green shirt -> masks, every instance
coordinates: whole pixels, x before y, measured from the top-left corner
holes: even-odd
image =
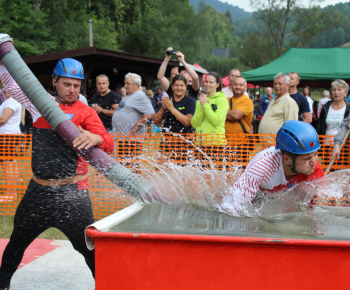
[[[209,98],[209,103],[205,103],[202,108],[199,100],[196,103],[196,108],[195,113],[191,121],[192,128],[195,128],[197,134],[204,134],[202,137],[202,145],[205,146],[218,145],[222,145],[226,144],[225,133],[225,122],[227,114],[229,107],[226,96],[224,92],[220,91],[213,96]]]

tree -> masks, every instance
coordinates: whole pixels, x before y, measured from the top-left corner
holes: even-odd
[[[343,29],[344,28],[339,27],[331,33],[330,39],[329,39],[331,43],[333,43],[334,46],[339,46],[343,44],[344,44],[345,40],[345,33]]]
[[[239,58],[242,64],[251,69],[257,68],[270,62],[276,58],[276,54],[273,48],[273,43],[266,37],[260,32],[257,32],[250,34],[243,37],[239,44],[240,49]]]
[[[200,24],[197,20],[193,7],[189,6],[189,0],[170,1],[164,0],[156,0],[156,5],[159,9],[151,9],[142,15],[135,21],[127,25],[126,32],[120,39],[121,47],[124,51],[155,57],[162,57],[166,48],[171,46],[176,50],[182,51],[185,55],[188,62],[195,59],[202,54],[198,39],[200,39],[202,34],[204,33]]]
[[[292,16],[292,10],[296,5],[297,0],[266,0],[268,1],[260,0],[250,0],[251,6],[258,9],[258,12],[254,13],[254,17],[260,20],[268,31],[270,35],[273,40],[276,51],[278,56],[281,56],[283,52],[284,44],[286,38],[287,28],[290,23]]]
[[[294,47],[308,47],[316,40],[318,35],[321,34],[325,38],[329,38],[323,33],[326,31],[341,29],[341,33],[336,35],[342,37],[335,42],[330,42],[333,44],[329,47],[333,47],[343,43],[345,38],[345,34],[342,27],[347,20],[345,16],[342,11],[336,10],[332,7],[322,11],[319,7],[313,7],[309,9],[300,8],[296,8],[297,13],[295,13],[295,20],[292,27],[292,35],[290,45]],[[317,21],[311,20],[313,19],[317,19]],[[307,23],[307,27],[305,27],[305,23]]]
[[[318,33],[325,29],[325,25],[320,25],[320,19],[327,18],[326,12],[321,11],[319,7],[314,4],[307,9],[303,8],[300,0],[250,0],[250,5],[258,10],[253,15],[262,22],[273,42],[278,57],[283,55],[287,40],[291,43],[298,44],[298,46],[306,46],[305,43],[308,44],[314,39],[315,39]],[[336,19],[330,23],[324,23],[328,28],[333,25],[336,25],[340,22]],[[312,1],[313,4],[321,1]]]
[[[8,0],[0,0],[0,26],[2,29],[1,33],[6,33],[13,37],[16,48],[22,56],[26,56],[41,53],[44,49],[45,45],[49,40],[50,35],[49,30],[45,24],[48,18],[46,12],[38,9],[38,5],[41,3],[36,1],[16,0],[11,1],[11,5]]]

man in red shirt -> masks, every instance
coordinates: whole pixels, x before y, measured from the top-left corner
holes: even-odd
[[[33,240],[48,228],[54,227],[62,231],[70,240],[75,250],[82,254],[93,275],[95,270],[94,257],[94,251],[90,251],[86,248],[84,233],[85,227],[94,222],[87,181],[88,165],[53,129],[33,105],[14,80],[4,66],[0,64],[0,80],[13,97],[19,102],[31,113],[33,120],[32,151],[32,163],[33,177],[28,186],[27,190],[16,211],[14,222],[14,228],[9,242],[3,253],[0,271],[0,289],[8,289],[12,277],[22,259],[24,252]],[[91,108],[79,101],[79,95],[81,84],[84,79],[84,72],[82,64],[74,59],[67,58],[59,61],[54,69],[52,83],[55,91],[54,96],[47,96],[54,98],[57,104],[79,129],[83,133],[73,141],[73,145],[80,150],[96,146],[108,153],[112,153],[114,146],[113,140],[106,130],[96,112]]]

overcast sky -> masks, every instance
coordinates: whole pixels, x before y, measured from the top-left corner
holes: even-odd
[[[244,9],[246,11],[253,11],[249,4],[250,1],[248,0],[243,0],[245,1],[239,0],[219,0],[222,2],[226,2]],[[323,2],[319,4],[322,8],[323,7],[330,5],[333,5],[339,3],[343,3],[350,2],[350,1],[332,0],[324,0]],[[308,5],[309,1],[304,1],[305,0],[301,1],[306,4],[303,5]]]

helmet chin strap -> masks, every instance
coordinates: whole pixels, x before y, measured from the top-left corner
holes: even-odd
[[[296,154],[292,154],[292,164],[288,167],[291,169],[292,173],[296,174],[298,173],[295,168],[295,161],[297,156]]]

